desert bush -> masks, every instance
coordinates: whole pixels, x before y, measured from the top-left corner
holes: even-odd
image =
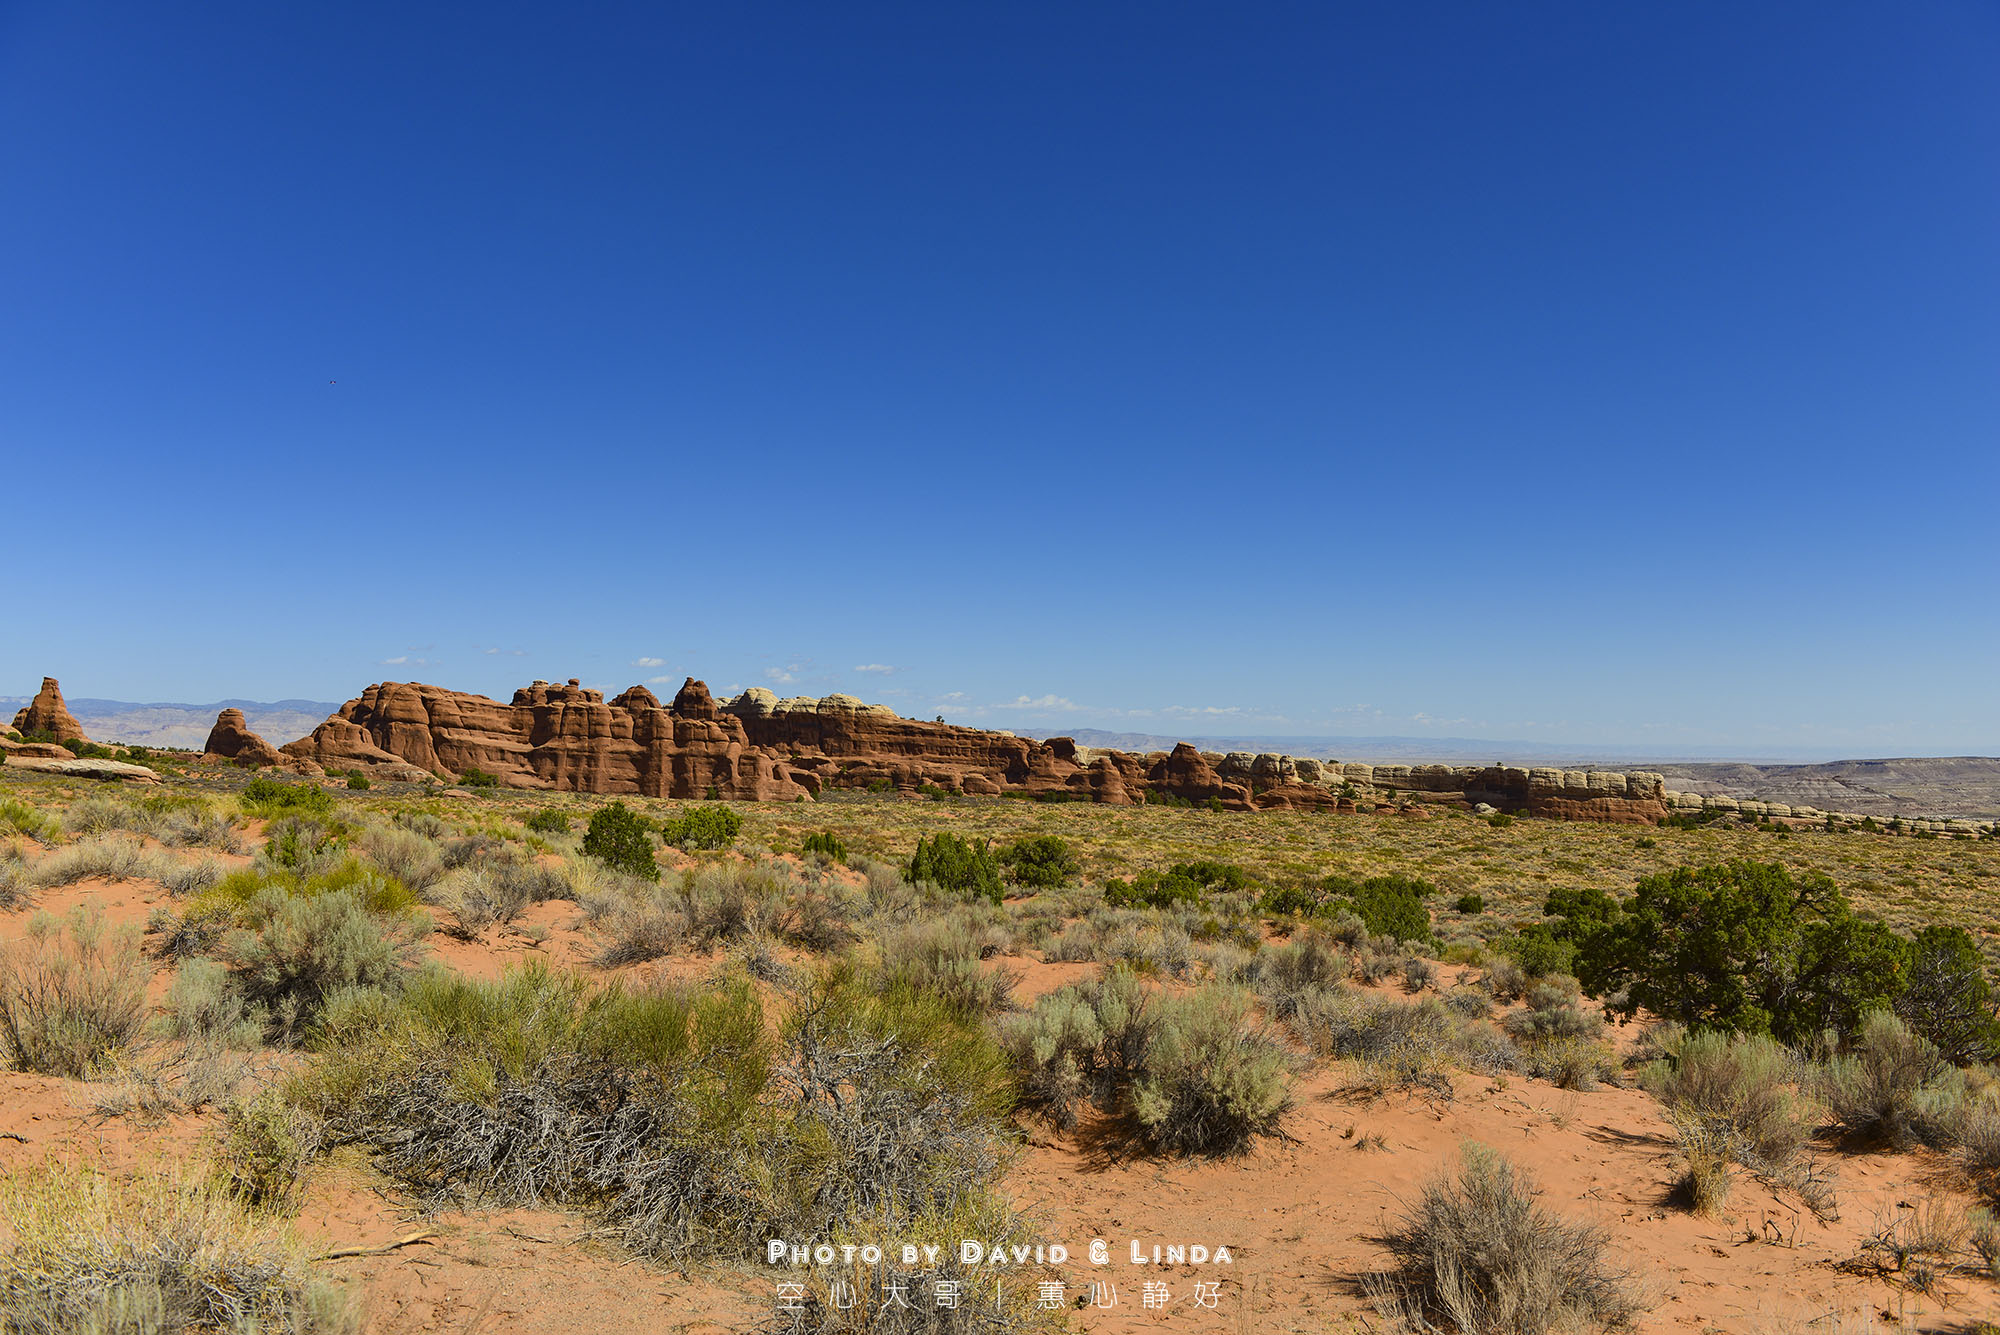
[[[26,924],[24,938],[0,949],[0,1041],[14,1070],[80,1078],[97,1071],[140,1036],[145,1014],[145,989],[152,971],[141,954],[137,932],[129,928],[113,929],[105,925],[101,909],[77,907],[63,921],[39,911]]]
[[[427,901],[448,913],[449,918],[444,930],[460,940],[473,940],[489,926],[514,922],[531,902],[524,884],[497,874],[497,867],[460,867],[448,873],[430,890]]]
[[[1392,938],[1397,941],[1433,942],[1431,918],[1425,901],[1437,892],[1430,882],[1397,874],[1357,880],[1340,876],[1329,877],[1323,885],[1328,896],[1327,912],[1349,911],[1362,920],[1370,934]]]
[[[1278,1045],[1249,1022],[1250,996],[1244,990],[1211,985],[1181,996],[1156,997],[1146,1043],[1132,1078],[1130,1108],[1146,1142],[1155,1150],[1169,1154],[1223,1155],[1243,1152],[1255,1136],[1274,1134],[1292,1103],[1289,1091],[1289,1063]]]
[[[1568,1035],[1555,1035],[1517,1044],[1521,1057],[1521,1068],[1534,1077],[1548,1080],[1562,1088],[1588,1092],[1615,1078],[1618,1068],[1616,1053],[1609,1044],[1601,1040]]]
[[[1483,896],[1477,893],[1466,893],[1459,896],[1454,902],[1453,907],[1456,912],[1462,915],[1476,915],[1484,912],[1485,902]]]
[[[1731,1191],[1733,1166],[1737,1158],[1737,1141],[1733,1129],[1726,1119],[1703,1116],[1688,1110],[1676,1109],[1671,1112],[1685,1171],[1677,1188],[1697,1214],[1716,1216],[1720,1214]]]
[[[1914,1144],[1948,1145],[1961,1104],[1948,1096],[1964,1086],[1933,1045],[1887,1011],[1870,1012],[1849,1052],[1831,1057],[1818,1072],[1818,1091],[1835,1123],[1853,1137],[1902,1149]]]
[[[1256,883],[1244,869],[1236,865],[1208,860],[1173,865],[1166,872],[1142,871],[1130,881],[1114,878],[1104,882],[1103,901],[1109,907],[1163,909],[1183,906],[1201,908],[1212,894],[1252,892]]]
[[[1730,1137],[1729,1153],[1763,1174],[1787,1165],[1809,1139],[1811,1115],[1792,1088],[1804,1075],[1796,1056],[1766,1036],[1732,1036],[1709,1032],[1696,1033],[1672,1032],[1659,1036],[1664,1056],[1640,1070],[1640,1083],[1677,1115],[1727,1127]]]
[[[958,894],[985,898],[995,904],[1002,902],[1002,888],[998,862],[984,841],[969,841],[949,832],[940,832],[928,838],[920,838],[907,871],[908,879],[914,883],[934,885],[940,889]]]
[[[1327,935],[1309,928],[1296,933],[1286,944],[1261,950],[1255,958],[1253,980],[1272,1017],[1285,1020],[1298,1011],[1304,999],[1315,992],[1336,986],[1348,976],[1350,961]]]
[[[61,836],[63,822],[23,802],[10,798],[0,798],[0,827],[20,834],[44,844],[52,844]]]
[[[400,881],[379,868],[350,857],[304,874],[287,869],[249,867],[228,873],[187,900],[188,913],[220,907],[228,909],[241,925],[249,925],[249,909],[265,892],[276,892],[291,898],[308,899],[335,892],[351,892],[369,912],[386,915],[408,914],[416,910],[419,900]]]
[[[1439,975],[1435,962],[1417,955],[1409,955],[1402,962],[1405,990],[1414,993],[1437,988]]]
[[[358,791],[366,791],[372,787],[372,782],[366,774],[358,769],[349,772],[346,778],[345,785],[349,790]]]
[[[276,887],[266,887],[245,906],[246,926],[225,937],[222,948],[246,999],[269,1013],[276,1037],[290,1040],[300,1025],[310,1023],[330,999],[344,992],[394,990],[419,959],[431,924],[424,915],[371,913],[361,894],[351,889],[335,889],[309,896],[294,896]]]
[[[679,905],[690,937],[699,947],[737,941],[763,928],[793,887],[766,868],[728,864],[719,866],[704,866],[679,879],[677,886]]]
[[[1909,963],[1906,982],[1894,1002],[1894,1012],[1919,1035],[1934,1045],[1945,1060],[1959,1067],[1989,1061],[2000,1051],[2000,1021],[1995,1018],[1995,1000],[1980,951],[1969,932],[1962,928],[1933,925],[1920,930],[1908,946]]]
[[[614,801],[593,813],[582,841],[583,853],[620,872],[649,881],[657,881],[661,872],[652,852],[651,825],[621,802]]]
[[[548,835],[567,835],[572,825],[569,816],[561,811],[549,808],[544,808],[528,814],[523,823],[527,831]]]
[[[784,897],[769,917],[770,928],[780,939],[811,952],[823,954],[838,950],[858,940],[860,935],[854,926],[849,905],[839,895],[816,890],[799,889]]]
[[[1525,996],[1531,984],[1529,975],[1519,962],[1509,955],[1502,954],[1492,959],[1484,971],[1477,984],[1497,1002],[1507,1003]]]
[[[1082,867],[1069,842],[1054,835],[1022,837],[1001,849],[997,857],[1015,884],[1036,889],[1054,889],[1074,881]]]
[[[681,911],[662,896],[656,894],[630,898],[597,925],[605,940],[593,962],[601,968],[617,968],[667,956],[687,942],[688,924]]]
[[[986,933],[970,913],[960,912],[940,918],[912,923],[885,933],[881,946],[884,975],[920,994],[936,996],[956,1012],[973,1018],[1013,1010],[1012,992],[1019,977],[1005,968],[987,969],[982,962],[987,953]]]
[[[392,825],[371,824],[362,830],[355,840],[357,849],[370,860],[420,895],[444,876],[445,866],[438,848],[432,840],[414,831]]]
[[[733,1255],[749,1239],[830,1235],[854,1219],[896,1230],[985,1188],[998,1162],[998,1131],[1011,1099],[1004,1061],[990,1040],[939,1005],[852,969],[831,968],[798,994],[773,1038],[755,991],[743,980],[716,988],[628,991],[530,965],[489,983],[440,972],[422,974],[400,997],[355,997],[330,1008],[320,1031],[321,1063],[286,1086],[285,1099],[325,1125],[333,1139],[369,1146],[383,1170],[430,1202],[459,1199],[587,1205],[601,1212],[611,1232],[645,1255]]]
[[[687,808],[678,816],[662,821],[661,836],[664,843],[685,850],[715,850],[727,848],[741,832],[742,816],[730,807],[719,805],[696,805]]]
[[[1248,992],[1212,984],[1180,997],[1149,993],[1131,970],[1115,968],[1086,983],[1071,985],[1042,997],[1030,1012],[1003,1020],[999,1036],[1021,1078],[1024,1099],[1046,1111],[1059,1125],[1073,1126],[1085,1102],[1129,1115],[1136,1137],[1150,1149],[1167,1154],[1230,1154],[1244,1149],[1255,1135],[1274,1133],[1289,1104],[1289,1067],[1281,1049],[1250,1022]]]
[[[817,855],[833,863],[845,863],[848,852],[846,845],[831,830],[807,834],[802,843],[802,853],[809,857]]]
[[[97,836],[53,851],[23,869],[20,880],[26,887],[53,888],[92,878],[116,881],[138,879],[165,880],[180,866],[176,859],[147,849],[136,839],[122,833]]]
[[[439,855],[445,869],[453,870],[509,857],[508,846],[502,839],[488,832],[478,831],[447,839],[440,846]]]
[[[1576,947],[1573,942],[1558,936],[1547,923],[1533,923],[1522,927],[1519,931],[1496,941],[1493,946],[1528,980],[1571,974],[1574,968]]]
[[[201,892],[218,883],[226,873],[223,864],[211,859],[203,859],[195,862],[179,863],[169,867],[162,867],[159,878],[161,885],[177,898],[184,898]]]
[[[247,815],[268,819],[291,815],[329,816],[334,808],[334,799],[328,791],[310,783],[290,784],[266,777],[252,778],[237,797]]]
[[[314,816],[285,816],[273,820],[267,825],[265,843],[256,856],[256,864],[263,869],[310,873],[323,869],[345,854],[348,829],[336,822],[324,822]]]
[[[179,966],[167,995],[158,1027],[164,1036],[185,1042],[211,1043],[222,1047],[248,1049],[258,1047],[262,1034],[262,1020],[246,1003],[233,978],[222,965],[209,959],[191,958]]]
[[[1386,1320],[1423,1332],[1441,1319],[1463,1335],[1547,1335],[1555,1331],[1623,1329],[1639,1311],[1625,1278],[1604,1259],[1609,1239],[1596,1225],[1566,1220],[1533,1202],[1534,1184],[1503,1158],[1468,1145],[1457,1178],[1440,1176],[1425,1186],[1386,1241],[1401,1265],[1399,1273],[1372,1281],[1370,1292]]]
[[[1440,997],[1448,1009],[1463,1018],[1476,1020],[1490,1018],[1494,1008],[1494,999],[1479,987],[1460,985],[1443,992]]]
[[[498,777],[475,766],[467,766],[457,780],[460,785],[474,788],[491,788],[499,786]]]
[[[340,1289],[313,1273],[294,1239],[255,1218],[227,1192],[198,1181],[175,1177],[116,1178],[90,1169],[43,1166],[0,1175],[0,1207],[11,1240],[0,1256],[0,1328],[24,1333],[87,1332],[100,1335],[192,1335],[196,1332],[283,1332],[287,1335],[347,1335],[360,1327]]]
[[[399,807],[391,812],[390,821],[397,828],[406,829],[435,841],[445,838],[448,833],[448,828],[444,821],[433,812],[407,807]]]
[[[1841,1034],[1855,1033],[1865,1013],[1889,1004],[1903,983],[1907,944],[1885,925],[1858,918],[1831,879],[1819,874],[1794,875],[1782,865],[1735,861],[1646,876],[1623,904],[1598,891],[1552,894],[1547,910],[1561,921],[1555,933],[1576,946],[1576,972],[1586,988],[1629,1017],[1641,1008],[1691,1028],[1768,1032],[1786,1042],[1804,1041],[1829,1028]]]

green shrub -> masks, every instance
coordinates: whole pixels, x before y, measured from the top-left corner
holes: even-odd
[[[834,863],[845,863],[848,851],[846,845],[832,831],[822,831],[806,835],[802,844],[802,852],[807,856],[819,855]]]
[[[317,1038],[323,1063],[288,1086],[285,1097],[338,1138],[370,1147],[381,1169],[429,1202],[459,1199],[580,1205],[600,1211],[610,1232],[643,1254],[666,1257],[735,1255],[766,1238],[836,1236],[859,1223],[895,1234],[990,1190],[1011,1095],[1004,1059],[990,1039],[936,1002],[851,968],[832,968],[803,989],[773,1035],[755,991],[744,981],[720,988],[641,990],[591,984],[536,964],[488,983],[442,972],[423,974],[398,997],[360,997],[330,1007]]]
[[[920,838],[907,871],[908,878],[914,883],[929,884],[954,893],[985,898],[996,905],[1002,901],[1002,886],[998,862],[984,841],[970,842],[948,831],[926,838]]]
[[[346,786],[349,790],[366,791],[372,786],[369,778],[361,770],[349,771],[346,780]]]
[[[652,851],[651,826],[645,819],[617,800],[593,812],[582,842],[582,852],[618,871],[650,881],[658,881],[660,871]]]
[[[267,1010],[279,1039],[289,1038],[302,1025],[310,1023],[331,999],[345,992],[394,990],[416,964],[431,923],[423,916],[385,916],[369,911],[361,895],[350,889],[336,889],[308,896],[294,896],[272,886],[259,892],[246,907],[247,927],[226,937],[223,948],[246,1000]]]
[[[310,783],[292,784],[261,776],[251,780],[239,794],[239,801],[247,813],[257,817],[270,818],[290,814],[323,816],[332,813],[334,802],[331,794],[324,789]]]
[[[1980,951],[1969,932],[1962,928],[1933,925],[1922,929],[1910,943],[1907,982],[1893,1004],[1896,1014],[1919,1035],[1934,1045],[1948,1062],[1961,1067],[1991,1061],[2000,1050],[2000,1022],[1995,1019],[1995,1000]]]
[[[1264,999],[1271,1015],[1281,1021],[1297,1013],[1308,995],[1338,986],[1350,972],[1350,961],[1329,936],[1309,928],[1298,933],[1286,944],[1259,951],[1253,969],[1254,987]]]
[[[1466,893],[1458,897],[1454,902],[1454,910],[1463,915],[1476,915],[1484,912],[1485,902],[1482,895],[1475,893]]]
[[[1040,889],[1054,889],[1073,882],[1080,872],[1080,863],[1069,842],[1057,836],[1043,835],[1022,838],[1002,848],[998,856],[1002,865],[1008,868],[1011,880],[1018,885]]]
[[[53,816],[47,815],[27,804],[10,798],[0,798],[0,828],[6,828],[45,844],[53,843],[61,834],[62,822]]]
[[[499,786],[499,777],[473,766],[467,766],[460,775],[458,781],[461,786],[477,788],[490,788]]]
[[[1683,1133],[1684,1146],[1693,1141],[1697,1150],[1713,1149],[1718,1143],[1729,1158],[1768,1176],[1779,1172],[1796,1157],[1811,1133],[1811,1117],[1791,1088],[1801,1075],[1797,1058],[1768,1036],[1669,1031],[1660,1043],[1664,1056],[1640,1070],[1640,1083],[1664,1103],[1677,1120],[1694,1128]]]
[[[525,829],[535,833],[560,835],[569,833],[572,824],[567,814],[553,808],[545,808],[529,813],[524,822]]]
[[[680,816],[662,822],[661,832],[664,843],[686,850],[715,850],[728,847],[735,840],[741,829],[743,817],[733,809],[723,805],[698,805],[687,808]]]
[[[266,826],[266,840],[257,860],[266,867],[296,871],[309,870],[338,855],[344,847],[349,833],[346,827],[337,823],[325,823],[314,817],[293,815],[274,819]]]
[[[1835,1123],[1852,1137],[1900,1149],[1921,1143],[1941,1146],[1949,1143],[1962,1100],[1962,1077],[1950,1068],[1936,1048],[1889,1012],[1875,1011],[1866,1016],[1850,1052],[1830,1058],[1819,1073],[1819,1093]]]
[[[1428,1331],[1437,1321],[1467,1335],[1546,1335],[1550,1332],[1621,1329],[1641,1310],[1624,1277],[1606,1262],[1607,1234],[1594,1224],[1566,1220],[1534,1202],[1535,1185],[1493,1152],[1468,1144],[1457,1179],[1440,1176],[1425,1186],[1386,1240],[1402,1267],[1397,1275],[1374,1278],[1368,1289],[1391,1326]]]
[[[1886,926],[1858,918],[1833,882],[1819,873],[1795,876],[1782,865],[1736,861],[1700,867],[1686,867],[1641,879],[1630,899],[1621,904],[1600,893],[1551,897],[1549,911],[1562,919],[1555,934],[1576,946],[1575,970],[1586,989],[1628,1017],[1641,1008],[1689,1027],[1771,1033],[1784,1042],[1801,1042],[1827,1029],[1853,1034],[1865,1012],[1887,1005],[1903,988],[1908,963],[1905,943]]]
[[[1329,876],[1324,883],[1328,912],[1350,911],[1360,918],[1370,933],[1403,941],[1434,942],[1430,914],[1425,901],[1437,891],[1430,882],[1399,875],[1387,875],[1359,881],[1343,876]]]
[[[1064,1125],[1074,1125],[1079,1106],[1087,1099],[1128,1113],[1142,1143],[1160,1153],[1218,1155],[1242,1152],[1256,1135],[1274,1134],[1290,1105],[1289,1064],[1282,1049],[1251,1022],[1249,994],[1235,987],[1209,985],[1182,996],[1148,994],[1130,971],[1115,968],[1091,983],[1067,987],[1040,999],[1031,1013],[1005,1021],[1000,1034],[1021,1076],[1026,1097]]]
[[[988,940],[967,910],[960,910],[944,917],[912,923],[887,933],[881,942],[884,976],[920,994],[935,996],[958,1013],[973,1018],[1015,1009],[1011,994],[1019,978],[1004,968],[988,969],[983,962]]]
[[[14,1070],[77,1078],[93,1075],[140,1036],[145,1016],[145,990],[152,971],[142,956],[136,930],[107,928],[100,911],[77,907],[62,921],[40,911],[27,921],[25,937],[0,950],[0,1042]]]
[[[1576,948],[1571,941],[1559,937],[1549,925],[1544,923],[1532,923],[1524,926],[1514,935],[1500,939],[1494,943],[1496,949],[1516,966],[1529,980],[1571,974],[1574,968]]]
[[[1244,869],[1236,865],[1209,860],[1172,865],[1166,872],[1142,871],[1130,883],[1120,879],[1106,880],[1104,888],[1104,902],[1111,907],[1141,908],[1203,907],[1211,894],[1248,892],[1255,888],[1255,882]]]

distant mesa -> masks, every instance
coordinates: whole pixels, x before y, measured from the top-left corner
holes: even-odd
[[[89,741],[80,723],[66,707],[57,678],[43,677],[39,692],[29,705],[17,712],[12,727],[22,733],[48,733],[56,742]]]
[[[718,703],[703,682],[689,677],[667,706],[642,685],[609,699],[573,678],[561,685],[537,680],[505,702],[419,683],[378,682],[339,709],[309,735],[278,749],[279,760],[409,782],[481,771],[512,787],[667,798],[790,801],[835,789],[885,788],[1127,804],[1155,802],[1207,805],[1229,810],[1353,809],[1388,789],[1413,816],[1432,804],[1488,804],[1499,810],[1566,818],[1655,824],[1670,811],[1657,774],[1463,767],[1351,764],[1267,754],[1204,754],[1188,744],[1146,754],[1082,747],[1066,736],[1039,741],[1002,732],[908,719],[849,695],[781,698],[760,687]],[[216,729],[234,761],[254,752],[226,711]]]

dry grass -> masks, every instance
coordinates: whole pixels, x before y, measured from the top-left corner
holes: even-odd
[[[118,1180],[84,1169],[47,1167],[0,1175],[0,1329],[34,1335],[92,1331],[108,1335],[177,1335],[181,1332],[226,1331],[243,1335],[333,1335],[358,1328],[343,1294],[311,1273],[299,1245],[281,1231],[255,1222],[235,1199],[203,1183],[168,1177]]]

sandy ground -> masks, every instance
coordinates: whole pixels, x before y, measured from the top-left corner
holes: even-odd
[[[1537,1178],[1546,1206],[1605,1227],[1615,1256],[1646,1296],[1642,1332],[1788,1332],[1835,1312],[1902,1331],[1969,1331],[2000,1316],[2000,1290],[1982,1275],[1950,1275],[1937,1293],[1919,1298],[1857,1263],[1865,1239],[1933,1194],[1973,1203],[1953,1189],[1944,1161],[1932,1155],[1849,1154],[1820,1145],[1837,1174],[1840,1219],[1822,1224],[1750,1177],[1740,1176],[1723,1218],[1697,1218],[1671,1200],[1677,1170],[1672,1129],[1648,1094],[1620,1087],[1576,1095],[1521,1077],[1459,1076],[1451,1101],[1355,1096],[1338,1065],[1302,1074],[1284,1140],[1267,1140],[1239,1160],[1166,1162],[1122,1157],[1101,1121],[1061,1135],[1029,1118],[1005,1185],[1048,1242],[1065,1244],[1073,1256],[1063,1273],[1074,1326],[1089,1331],[1286,1332],[1350,1330],[1370,1309],[1359,1283],[1388,1262],[1381,1239],[1406,1199],[1472,1142],[1500,1151]],[[777,1275],[747,1258],[743,1269],[690,1276],[623,1255],[580,1214],[521,1208],[419,1216],[356,1160],[338,1159],[311,1176],[296,1226],[320,1250],[379,1246],[419,1231],[432,1236],[394,1252],[325,1262],[355,1287],[373,1332],[717,1332],[749,1330],[774,1312]],[[126,1172],[191,1160],[204,1153],[220,1125],[214,1114],[152,1121],[97,1114],[88,1087],[55,1078],[0,1072],[0,1165],[17,1166],[50,1157]],[[484,977],[532,955],[580,965],[595,949],[571,903],[539,904],[521,924],[547,930],[539,947],[517,929],[493,928],[472,943],[433,937],[439,959]],[[170,897],[151,882],[85,882],[39,895],[39,908],[98,903],[112,923],[142,922]],[[1131,1265],[1129,1244],[1228,1247],[1230,1265]],[[1024,1000],[1092,973],[1095,966],[1008,959]],[[713,959],[660,960],[640,976],[699,977]],[[1032,1303],[1032,1277],[1002,1280],[1007,1302]],[[19,937],[29,909],[0,914],[0,942]],[[1118,1305],[1107,1311],[1090,1305],[1092,1281],[1116,1286]],[[1164,1307],[1143,1307],[1146,1282],[1165,1285]],[[1107,1265],[1088,1263],[1091,1239],[1110,1245]]]

